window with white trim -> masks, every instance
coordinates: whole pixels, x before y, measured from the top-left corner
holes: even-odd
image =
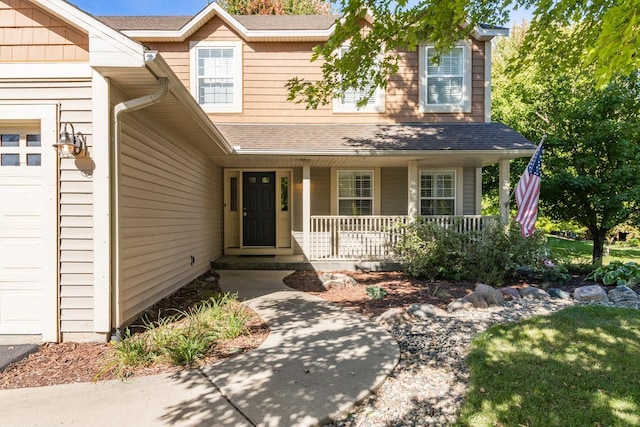
[[[373,206],[374,208],[373,197],[374,193],[373,186],[373,171],[338,171],[338,215],[348,215],[352,216],[369,215],[373,215]]]
[[[454,215],[456,207],[456,175],[455,171],[420,171],[420,215],[424,216],[437,215]]]
[[[438,62],[438,53],[434,46],[422,46],[420,62],[420,88],[419,92],[421,109],[425,112],[471,112],[471,47],[465,44],[457,46],[446,52],[440,53]]]
[[[191,90],[193,95],[206,112],[242,112],[242,75],[241,42],[212,42],[204,41],[191,44]]]
[[[384,112],[385,110],[384,90],[380,88],[376,88],[373,94],[367,96],[373,84],[367,84],[364,88],[358,89],[350,88],[343,92],[341,96],[334,100],[334,112]],[[357,107],[357,102],[364,97],[367,97],[367,104],[361,107]],[[349,48],[349,46],[344,46],[339,49],[339,56],[342,56]]]

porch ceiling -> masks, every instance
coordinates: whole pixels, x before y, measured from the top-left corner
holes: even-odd
[[[216,155],[215,160],[225,167],[254,167],[258,168],[281,167],[301,167],[304,160],[310,160],[312,167],[405,167],[408,161],[415,160],[428,167],[481,167],[496,163],[501,159],[510,159],[530,156],[535,149],[535,145],[506,125],[495,123],[481,123],[463,124],[452,123],[448,124],[338,125],[301,125],[221,124],[217,126],[230,144],[234,147],[234,154],[222,157]]]

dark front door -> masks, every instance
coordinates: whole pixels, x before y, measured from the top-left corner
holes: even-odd
[[[243,172],[243,246],[275,246],[275,172]]]

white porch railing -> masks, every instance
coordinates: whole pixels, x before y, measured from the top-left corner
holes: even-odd
[[[371,260],[388,260],[392,258],[392,249],[394,244],[400,237],[401,229],[393,226],[398,223],[407,224],[410,216],[312,216],[311,221],[309,249],[308,258],[313,261]],[[425,220],[432,221],[445,228],[456,227],[458,232],[480,231],[497,218],[477,215],[471,216],[436,216],[424,217]]]

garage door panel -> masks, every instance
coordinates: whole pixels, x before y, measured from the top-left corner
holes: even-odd
[[[21,217],[28,216],[41,217],[42,211],[42,193],[40,188],[36,188],[24,186],[15,186],[11,189],[2,189],[0,192],[0,200],[2,200],[0,214],[1,216],[8,217],[16,216]]]
[[[14,271],[8,270],[0,274],[0,293],[7,290],[26,289],[30,289],[34,290],[41,289],[42,274],[39,272],[31,272],[27,273],[18,270]]]
[[[42,235],[42,229],[40,221],[34,221],[20,220],[18,221],[5,221],[7,228],[5,229],[0,229],[0,239],[4,240],[7,239],[40,239]]]
[[[18,143],[12,142],[4,145],[0,144],[0,153],[19,153],[19,166],[0,165],[0,334],[40,334],[43,330],[43,231],[43,170],[42,166],[29,164],[28,157],[41,152],[41,147],[29,145],[27,141],[27,135],[39,134],[39,128],[26,126],[22,128],[12,127],[10,132],[15,135],[20,135]],[[0,124],[0,134],[8,134],[8,130]]]
[[[0,253],[0,271],[12,269],[33,269],[40,270],[42,263],[42,243],[41,239],[23,239],[2,239]]]
[[[26,291],[22,289],[18,291],[5,291],[0,294],[0,333],[25,334],[34,334],[41,333],[42,329],[42,293],[39,291]]]

